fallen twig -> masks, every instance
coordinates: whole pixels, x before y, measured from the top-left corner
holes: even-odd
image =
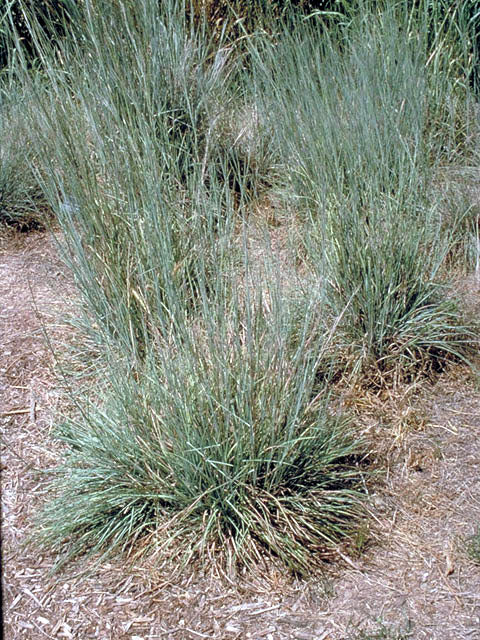
[[[5,417],[13,415],[18,415],[23,414],[30,413],[30,408],[17,408],[15,409],[11,409],[1,413],[0,415],[1,417]]]

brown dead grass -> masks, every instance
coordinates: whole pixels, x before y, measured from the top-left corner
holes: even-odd
[[[480,524],[480,384],[463,366],[452,369],[430,386],[397,390],[395,394],[364,397],[349,401],[386,472],[379,480],[371,497],[370,516],[364,538],[358,537],[358,558],[346,558],[339,549],[337,562],[326,568],[324,575],[301,581],[288,576],[275,566],[258,567],[232,584],[212,576],[204,576],[194,567],[174,582],[168,567],[127,566],[120,560],[89,566],[82,560],[53,577],[48,574],[56,559],[24,544],[36,513],[47,496],[47,478],[42,472],[61,459],[61,449],[50,437],[52,422],[65,393],[54,371],[54,360],[44,338],[45,325],[54,344],[68,340],[67,329],[55,325],[56,314],[69,305],[75,290],[48,234],[36,234],[5,237],[0,248],[0,425],[2,436],[2,527],[4,636],[7,640],[56,638],[116,640],[213,638],[217,639],[336,640],[358,637],[359,629],[379,630],[378,620],[383,620],[394,637],[435,640],[473,640],[480,637],[480,568],[468,559],[463,542]],[[280,248],[288,246],[275,226],[272,243]],[[469,295],[479,301],[480,287],[468,282]]]

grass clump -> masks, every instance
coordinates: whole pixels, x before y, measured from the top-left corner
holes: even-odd
[[[113,3],[85,5],[78,24],[86,25],[55,45],[63,64],[59,66],[49,43],[37,29],[36,41],[47,79],[43,83],[27,74],[25,81],[32,84],[39,108],[32,118],[32,129],[38,149],[48,149],[43,187],[63,227],[67,229],[65,254],[99,326],[136,357],[145,352],[145,341],[167,333],[193,310],[201,290],[211,289],[207,276],[221,269],[228,244],[235,210],[241,213],[260,187],[269,159],[264,147],[249,142],[241,131],[233,131],[232,113],[247,109],[246,83],[239,80],[238,65],[230,49],[209,37],[204,24],[194,28],[186,19],[181,5],[148,3]],[[174,308],[181,314],[174,318]]]
[[[338,349],[343,353],[343,368],[357,377],[371,371],[381,384],[386,380],[412,377],[426,370],[439,369],[449,358],[463,358],[474,335],[462,318],[457,304],[447,297],[439,274],[452,241],[449,233],[442,233],[437,201],[431,198],[431,187],[439,167],[452,159],[458,151],[456,116],[467,122],[472,98],[464,81],[470,65],[464,31],[458,47],[450,31],[435,23],[432,37],[432,14],[418,6],[412,9],[405,3],[359,3],[349,17],[325,32],[322,20],[291,25],[272,47],[269,43],[255,49],[258,81],[264,89],[264,107],[275,121],[294,200],[305,224],[303,241],[308,259],[319,278],[326,282],[333,316],[340,317]],[[446,107],[455,95],[455,116]],[[463,129],[463,144],[471,139]]]
[[[5,77],[0,78],[0,225],[13,226],[23,230],[43,227],[47,222],[50,216],[45,197],[38,180],[35,169],[39,164],[38,152],[31,142],[25,121],[25,114],[28,109],[29,96],[12,81]]]
[[[142,12],[130,5],[86,6],[82,21],[86,30],[73,34],[69,40],[58,44],[67,73],[55,61],[48,42],[37,37],[48,80],[42,82],[26,77],[37,97],[37,113],[31,116],[35,140],[40,149],[55,148],[45,158],[43,187],[62,227],[66,229],[64,253],[99,327],[136,358],[145,350],[145,340],[167,333],[193,307],[203,285],[210,287],[203,274],[221,266],[235,199],[229,184],[234,181],[242,198],[245,172],[231,179],[235,166],[215,147],[216,127],[235,92],[224,57],[211,49],[211,43],[203,32],[191,30],[178,9],[159,8],[155,3],[145,1]]]
[[[280,299],[268,315],[257,301],[242,322],[238,305],[212,320],[211,307],[204,319],[204,330],[192,332],[163,357],[157,352],[142,373],[139,385],[118,376],[100,409],[94,409],[79,421],[62,426],[59,437],[69,445],[65,465],[57,470],[54,488],[60,495],[49,503],[41,518],[41,539],[66,553],[62,560],[80,552],[130,551],[135,540],[152,554],[179,555],[185,562],[195,556],[231,572],[238,566],[252,567],[269,554],[280,559],[291,570],[305,574],[331,553],[336,544],[354,532],[363,494],[362,443],[353,437],[352,427],[345,418],[328,411],[328,394],[315,389],[319,345],[307,345],[307,326],[299,327],[304,340],[291,353],[291,321]]]
[[[443,190],[440,199],[440,208],[442,219],[441,223],[445,233],[450,239],[448,253],[446,257],[447,268],[454,270],[460,270],[466,273],[475,272],[480,275],[480,208],[475,198],[475,183],[478,176],[478,171],[472,162],[472,166],[452,168],[445,177],[446,184],[438,186]]]
[[[395,203],[390,203],[385,209],[374,211],[370,224],[360,224],[356,215],[343,208],[332,223],[335,230],[331,251],[328,257],[330,299],[333,311],[344,309],[340,330],[344,344],[342,348],[348,361],[347,367],[355,376],[372,374],[378,383],[397,381],[442,369],[448,360],[466,358],[475,335],[472,326],[462,319],[460,308],[440,279],[439,270],[443,256],[438,246],[442,238],[430,236],[428,217],[419,212],[420,222],[412,219]]]

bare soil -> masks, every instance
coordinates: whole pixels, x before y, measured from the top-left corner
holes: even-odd
[[[233,584],[192,570],[174,583],[166,567],[128,566],[120,559],[88,567],[83,559],[54,576],[49,573],[56,559],[27,542],[36,513],[48,496],[48,474],[43,473],[61,460],[61,448],[50,436],[58,405],[64,396],[62,381],[54,371],[55,360],[45,334],[58,349],[69,337],[55,319],[76,294],[72,281],[57,255],[52,235],[38,233],[5,237],[0,252],[0,420],[2,439],[2,569],[4,638],[8,640],[57,638],[110,640],[189,639],[345,640],[352,638],[407,638],[430,640],[480,640],[480,567],[466,553],[466,540],[480,528],[480,381],[465,367],[453,368],[434,383],[419,389],[357,405],[358,421],[384,454],[388,469],[371,498],[369,527],[358,541],[358,558],[351,558],[338,551],[338,561],[325,568],[325,573],[304,581],[292,578],[271,565],[254,569]],[[480,282],[474,278],[464,282],[473,312],[480,312]]]

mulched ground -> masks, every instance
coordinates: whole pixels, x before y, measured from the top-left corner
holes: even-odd
[[[480,640],[480,567],[467,556],[465,540],[480,527],[480,380],[460,366],[420,393],[391,398],[370,406],[359,416],[372,436],[388,444],[390,465],[372,498],[370,531],[365,542],[359,539],[359,558],[341,557],[321,575],[302,581],[291,578],[273,566],[260,567],[230,584],[213,576],[203,577],[193,572],[172,583],[168,567],[128,566],[120,560],[89,567],[82,560],[53,577],[48,574],[56,558],[39,552],[32,544],[25,546],[36,513],[47,496],[48,479],[43,472],[61,459],[61,450],[50,435],[55,413],[65,397],[62,383],[53,371],[54,358],[45,339],[46,328],[54,345],[68,340],[68,331],[56,321],[61,310],[70,307],[75,290],[48,234],[37,233],[5,237],[0,249],[0,425],[2,437],[2,557],[4,637],[8,640],[53,638],[113,640],[190,639],[344,640],[352,638],[405,638],[437,640]],[[480,281],[472,277],[467,281],[471,304],[480,308]]]

